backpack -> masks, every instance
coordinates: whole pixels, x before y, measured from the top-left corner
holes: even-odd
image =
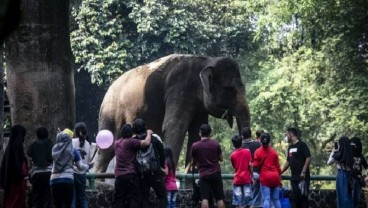
[[[161,168],[159,162],[158,158],[155,153],[155,150],[152,143],[147,147],[149,148],[145,149],[141,149],[137,151],[136,156],[136,166],[138,173],[141,173],[143,178],[143,174],[150,173],[153,175],[154,174],[159,172]]]

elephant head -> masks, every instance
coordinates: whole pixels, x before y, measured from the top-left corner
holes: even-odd
[[[248,105],[245,98],[245,88],[242,82],[238,66],[235,61],[228,58],[214,58],[200,71],[200,77],[203,88],[203,103],[209,114],[217,118],[226,119],[231,127],[233,123],[233,116],[235,116],[239,131],[244,127],[250,125],[250,115]]]

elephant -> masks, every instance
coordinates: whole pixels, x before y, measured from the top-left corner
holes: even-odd
[[[113,132],[114,138],[118,137],[120,127],[126,123],[131,123],[137,118],[142,118],[146,123],[147,128],[151,129],[163,139],[165,145],[170,146],[174,154],[174,159],[177,163],[187,132],[188,137],[186,161],[188,162],[190,149],[193,143],[199,140],[199,128],[201,124],[208,123],[208,115],[227,120],[231,128],[235,116],[239,132],[244,127],[250,127],[250,116],[248,104],[245,95],[245,87],[242,81],[237,63],[233,59],[226,57],[212,57],[195,55],[171,54],[145,65],[129,70],[112,83],[105,95],[100,108],[99,117],[99,130],[107,129]],[[114,156],[114,149],[99,150],[96,165],[96,172],[106,172],[107,165]]]

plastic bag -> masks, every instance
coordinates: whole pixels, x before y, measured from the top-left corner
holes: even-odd
[[[302,196],[308,196],[308,192],[305,182],[305,180],[302,180],[298,185],[298,187],[300,191]]]
[[[286,189],[285,188],[281,188],[280,191],[280,203],[282,208],[291,208],[291,206],[289,198],[285,197],[285,193]]]

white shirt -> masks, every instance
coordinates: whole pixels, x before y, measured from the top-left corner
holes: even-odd
[[[72,141],[73,148],[78,149],[76,150],[83,149],[86,153],[83,160],[83,158],[81,154],[82,162],[86,165],[88,165],[90,161],[91,157],[91,147],[90,143],[86,140],[83,147],[81,149],[80,145],[79,138],[73,138]],[[89,170],[81,170],[78,168],[74,166],[73,169],[74,169],[74,173],[81,174],[83,174],[87,172]]]

